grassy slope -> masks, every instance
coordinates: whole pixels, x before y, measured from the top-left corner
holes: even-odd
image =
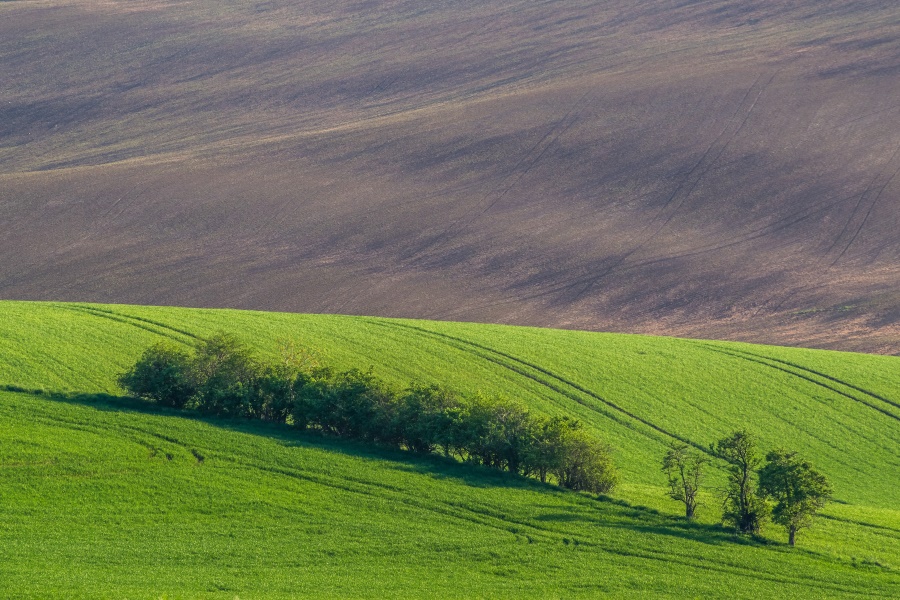
[[[65,400],[12,392],[0,393],[0,440],[2,581],[16,582],[11,595],[40,597],[65,590],[67,595],[148,597],[164,593],[216,597],[276,597],[294,594],[443,596],[616,594],[784,596],[838,595],[897,596],[900,591],[900,525],[897,440],[900,435],[900,359],[724,343],[464,324],[186,309],[3,302],[0,306],[0,384],[96,395]],[[284,429],[194,419],[95,394],[116,392],[112,377],[161,335],[185,342],[221,328],[235,331],[265,352],[275,339],[290,337],[322,349],[329,363],[341,366],[373,365],[380,374],[400,382],[439,380],[461,388],[497,391],[522,398],[537,410],[575,414],[614,444],[625,480],[614,501],[602,501],[464,467],[292,434]],[[791,552],[782,543],[742,544],[715,526],[715,500],[708,496],[698,525],[684,528],[677,519],[678,505],[663,498],[657,463],[672,434],[703,446],[742,423],[759,435],[764,447],[783,444],[803,452],[834,479],[837,500]],[[783,534],[772,527],[767,537],[781,541]]]

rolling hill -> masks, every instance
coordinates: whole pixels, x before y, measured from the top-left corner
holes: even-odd
[[[892,353],[900,352],[900,176],[900,8],[891,0],[714,0],[675,2],[660,0],[457,0],[426,2],[280,2],[14,0],[0,5],[0,298],[70,300],[361,314],[655,333]]]
[[[722,342],[429,321],[87,304],[0,302],[0,548],[0,577],[8,597],[149,597],[189,598],[382,597],[586,597],[683,596],[782,597],[896,597],[900,589],[900,511],[896,475],[900,470],[900,358]],[[163,339],[184,344],[224,328],[266,354],[278,339],[294,339],[317,350],[326,362],[340,368],[369,365],[393,383],[442,382],[467,391],[499,392],[519,399],[539,413],[572,415],[613,445],[623,481],[612,497],[594,497],[456,463],[343,442],[252,422],[205,419],[121,397],[113,379],[150,344]],[[682,523],[678,504],[665,498],[659,460],[673,438],[704,446],[742,425],[757,435],[763,448],[786,445],[803,453],[832,478],[836,499],[792,550],[785,545],[783,532],[771,526],[760,541],[737,538],[716,524],[718,505],[712,490],[722,482],[718,465],[712,473],[696,525]]]

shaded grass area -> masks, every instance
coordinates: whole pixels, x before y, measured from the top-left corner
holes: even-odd
[[[891,474],[900,472],[897,446],[900,380],[897,358],[726,343],[469,324],[350,317],[87,304],[0,302],[0,465],[3,475],[3,545],[13,560],[4,562],[2,578],[21,582],[21,595],[45,596],[53,589],[73,590],[86,597],[111,593],[139,597],[178,592],[190,597],[272,596],[483,595],[720,595],[734,588],[749,597],[897,595],[900,578],[900,493]],[[351,444],[257,423],[206,420],[121,397],[113,381],[150,344],[161,339],[184,344],[219,330],[231,331],[264,354],[275,353],[278,340],[292,339],[317,351],[325,363],[341,368],[373,366],[377,374],[397,384],[441,382],[465,391],[497,392],[518,399],[540,413],[574,416],[612,445],[624,481],[613,498],[598,499],[451,462]],[[834,481],[836,498],[811,530],[800,533],[796,550],[786,548],[783,531],[770,526],[759,541],[736,538],[716,524],[722,473],[714,466],[694,525],[679,521],[680,505],[666,498],[659,462],[670,440],[684,440],[700,448],[742,425],[757,435],[763,449],[783,445],[801,452]]]
[[[424,459],[292,432],[283,427],[187,418],[137,402],[108,395],[40,395],[0,392],[2,467],[5,487],[0,538],[8,558],[1,568],[5,580],[19,582],[12,597],[41,597],[65,589],[69,598],[118,594],[130,597],[287,597],[295,595],[374,597],[380,596],[467,597],[487,595],[554,597],[649,594],[661,597],[732,592],[737,597],[790,597],[820,593],[835,597],[896,595],[900,581],[895,570],[804,550],[789,553],[782,544],[737,538],[715,524],[686,525],[668,513],[616,499],[587,497],[519,478],[432,458]]]

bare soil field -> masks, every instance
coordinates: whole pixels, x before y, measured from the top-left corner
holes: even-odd
[[[0,298],[228,307],[462,320],[704,337],[900,354],[900,6],[893,0],[450,0],[373,2],[4,0],[0,10]]]

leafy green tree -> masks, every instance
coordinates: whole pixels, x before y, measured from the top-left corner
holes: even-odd
[[[332,435],[381,442],[394,442],[393,431],[397,401],[397,393],[370,371],[352,369],[341,373],[313,378],[308,385],[304,386],[295,408],[296,421],[316,425],[324,432]]]
[[[613,463],[611,449],[608,445],[590,436],[582,429],[576,426],[567,430],[562,440],[563,456],[561,464],[552,471],[561,486],[569,489],[587,491],[597,493],[609,493],[618,482],[618,475]]]
[[[709,461],[708,457],[698,452],[690,451],[687,444],[673,444],[663,458],[662,469],[667,476],[669,485],[669,496],[673,499],[684,503],[686,519],[692,520],[698,505],[697,494],[704,475],[704,469]]]
[[[565,441],[573,429],[579,429],[579,423],[567,417],[540,417],[534,420],[533,431],[530,442],[526,450],[524,460],[523,473],[527,475],[535,475],[542,483],[546,483],[548,475],[555,472],[559,472],[564,466],[566,457],[566,445]]]
[[[742,430],[734,432],[711,446],[712,452],[728,464],[728,482],[724,491],[722,523],[731,524],[740,533],[758,534],[768,512],[765,500],[758,495],[753,481],[755,472],[762,462],[756,449],[755,439],[748,432]]]
[[[231,334],[220,332],[208,338],[201,339],[198,343],[192,363],[192,374],[197,390],[197,407],[202,413],[230,417],[252,417],[254,412],[255,385],[260,375],[261,369],[248,347]]]
[[[329,391],[332,380],[337,376],[329,367],[322,367],[316,369],[305,378],[296,381],[292,391],[294,399],[293,404],[290,408],[290,421],[293,426],[302,430],[312,427],[321,427],[320,419],[321,415],[321,405]]]
[[[353,371],[358,375],[357,386],[358,394],[355,398],[348,396],[352,401],[347,408],[349,421],[353,431],[349,434],[363,440],[367,441],[395,446],[399,446],[399,438],[394,427],[398,408],[398,391],[392,386],[375,375],[371,368],[365,372]]]
[[[320,362],[314,353],[292,341],[282,341],[280,345],[280,361],[262,365],[256,378],[251,405],[253,412],[252,417],[267,421],[284,423],[288,422],[296,401],[298,393],[313,377],[321,368]]]
[[[816,512],[822,508],[830,497],[832,492],[831,485],[824,475],[818,472],[809,462],[798,457],[796,452],[790,452],[783,450],[773,450],[766,455],[766,464],[759,470],[759,488],[761,494],[775,501],[772,517],[773,521],[783,526],[788,532],[790,545],[794,547],[796,533],[799,529],[809,527]]]
[[[518,474],[520,473],[526,460],[527,449],[532,440],[533,430],[533,420],[525,407],[519,403],[508,399],[499,398],[494,400],[491,414],[490,438],[488,444],[490,451],[494,458],[494,466]]]
[[[463,411],[461,415],[461,427],[458,432],[457,442],[466,462],[492,467],[499,468],[494,439],[496,434],[493,422],[494,410],[494,398],[479,393],[463,398]]]
[[[192,371],[191,357],[184,351],[170,344],[161,343],[152,346],[145,351],[132,368],[119,376],[118,383],[123,389],[138,397],[153,401],[161,405],[177,408],[183,408],[190,401],[197,391]]]
[[[299,372],[288,373],[277,365],[266,365],[261,368],[256,379],[251,394],[250,407],[252,412],[251,417],[266,421],[286,423],[296,401],[297,393],[311,378],[311,374]]]
[[[394,427],[401,444],[409,450],[421,453],[430,453],[437,447],[441,448],[445,456],[450,456],[458,442],[458,435],[460,398],[454,391],[436,385],[413,385],[406,389],[399,400]]]

